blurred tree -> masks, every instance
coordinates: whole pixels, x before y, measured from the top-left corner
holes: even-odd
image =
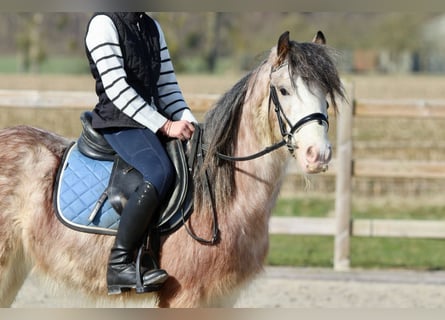
[[[17,17],[19,21],[19,29],[16,35],[16,41],[19,52],[19,70],[23,72],[32,72],[34,73],[39,72],[41,63],[47,58],[41,35],[41,30],[43,19],[43,15],[40,13],[18,13]]]
[[[387,53],[380,58],[386,61],[384,65],[380,65],[381,71],[388,72],[397,72],[401,69],[412,71],[420,71],[420,67],[419,60],[421,52],[429,51],[429,46],[426,42],[422,31],[422,27],[427,21],[431,19],[432,15],[428,13],[389,13],[378,17],[377,22],[378,22],[372,42],[375,48],[379,49],[381,53]]]
[[[212,31],[213,31],[211,35],[210,34],[211,42],[210,40],[211,46],[211,48],[207,56],[207,66],[209,71],[213,73],[215,70],[219,52],[221,32],[221,28],[223,27],[222,23],[223,13],[221,12],[215,12],[214,15],[214,21]]]
[[[392,59],[399,60],[405,51],[414,52],[421,50],[426,55],[429,49],[420,31],[423,25],[436,15],[429,13],[369,13],[339,12],[156,12],[150,14],[161,23],[168,42],[170,53],[176,69],[180,72],[223,72],[250,69],[263,59],[271,47],[275,45],[279,35],[288,29],[292,39],[302,42],[311,40],[316,31],[321,30],[325,33],[329,45],[337,49],[344,60],[351,60],[352,52],[359,50],[386,51]],[[2,30],[2,41],[0,47],[7,54],[11,54],[13,46],[11,36],[13,35],[20,57],[20,70],[37,72],[41,64],[55,55],[74,55],[84,57],[83,38],[87,22],[92,13],[10,13],[0,15],[8,17],[0,20],[2,29],[7,27],[9,31]]]
[[[375,36],[373,40],[373,45],[379,47],[387,49],[395,53],[399,53],[405,50],[418,50],[423,44],[421,31],[421,27],[430,16],[428,13],[389,13],[384,15],[379,16],[377,21],[379,22],[375,31]]]

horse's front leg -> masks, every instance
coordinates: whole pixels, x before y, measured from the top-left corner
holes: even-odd
[[[23,247],[16,233],[6,230],[3,233],[0,229],[0,235],[2,235],[0,239],[0,307],[9,307],[13,303],[18,292],[25,281],[30,269],[24,256]],[[0,228],[9,228],[13,223],[2,223]]]

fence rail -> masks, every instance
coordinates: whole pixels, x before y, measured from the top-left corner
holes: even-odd
[[[375,177],[398,178],[417,178],[440,179],[445,179],[445,161],[434,161],[406,160],[404,161],[396,160],[362,159],[353,159],[351,167],[351,175],[355,177],[366,177],[371,178]],[[329,165],[329,170],[323,175],[333,176],[337,174],[338,159],[333,159]],[[292,163],[289,167],[288,172],[290,174],[297,174],[299,170],[297,164]]]
[[[395,237],[418,238],[441,239],[445,238],[445,221],[427,220],[374,219],[354,219],[350,221],[349,232],[350,236],[369,237]],[[310,235],[331,236],[336,236],[336,218],[321,218],[293,217],[271,217],[270,226],[270,232],[274,234]]]
[[[420,117],[427,118],[431,117],[440,118],[445,118],[445,100],[404,100],[406,99],[392,100],[363,99],[355,101],[354,106],[354,116],[369,116],[373,117],[378,116],[411,117],[419,118]]]
[[[334,270],[340,270],[349,269],[350,236],[381,237],[435,238],[445,238],[445,220],[401,220],[379,219],[351,219],[351,202],[353,195],[351,182],[353,177],[381,177],[445,179],[445,161],[403,161],[359,159],[355,159],[353,153],[353,141],[352,130],[354,117],[392,117],[445,118],[445,100],[375,100],[355,99],[352,86],[347,86],[351,103],[343,105],[340,112],[337,116],[337,158],[332,161],[327,175],[336,175],[335,216],[324,218],[292,217],[271,217],[270,232],[276,234],[311,235],[319,235],[334,236]],[[63,108],[77,108],[90,109],[96,102],[96,95],[90,92],[19,90],[0,90],[0,107]],[[198,113],[206,112],[219,95],[192,94],[185,97],[193,110]],[[298,172],[295,164],[288,169],[291,174]]]
[[[94,92],[76,91],[50,91],[28,90],[0,90],[0,106],[4,107],[43,108],[70,108],[91,109],[97,102],[97,97]],[[209,109],[212,104],[216,101],[218,95],[212,94],[189,94],[184,96],[192,109],[197,112],[203,112]]]

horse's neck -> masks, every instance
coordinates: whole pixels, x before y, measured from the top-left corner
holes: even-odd
[[[263,208],[268,215],[275,203],[284,175],[288,159],[288,155],[285,148],[281,148],[268,154],[253,160],[236,163],[235,180],[237,191],[237,196],[235,200],[238,207],[242,202],[245,207],[254,209]],[[261,107],[249,109],[245,109],[240,125],[237,144],[235,152],[235,156],[244,156],[255,153],[276,142],[277,138],[272,133],[274,129],[270,127],[270,121],[266,105]],[[263,103],[268,103],[265,98]],[[250,204],[245,203],[249,200]],[[260,110],[264,111],[263,115]]]

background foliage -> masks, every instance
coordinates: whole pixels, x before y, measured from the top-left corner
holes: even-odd
[[[171,12],[158,12],[152,14],[162,25],[167,38],[170,51],[178,71],[187,72],[224,72],[250,69],[252,63],[260,55],[274,45],[282,32],[289,30],[292,38],[301,41],[309,41],[318,30],[324,31],[330,45],[342,52],[340,64],[345,65],[351,58],[350,53],[356,50],[385,50],[395,60],[406,51],[420,55],[435,49],[438,43],[428,37],[428,25],[442,16],[436,13],[393,13],[301,12],[224,12],[195,12],[191,13]],[[0,65],[0,71],[6,72],[17,71],[46,72],[55,70],[46,67],[54,58],[84,58],[83,38],[87,23],[92,13],[87,12],[75,13],[37,13],[0,13],[0,55],[16,62]],[[60,72],[87,72],[86,59],[83,64],[76,64],[76,70],[61,67]]]

